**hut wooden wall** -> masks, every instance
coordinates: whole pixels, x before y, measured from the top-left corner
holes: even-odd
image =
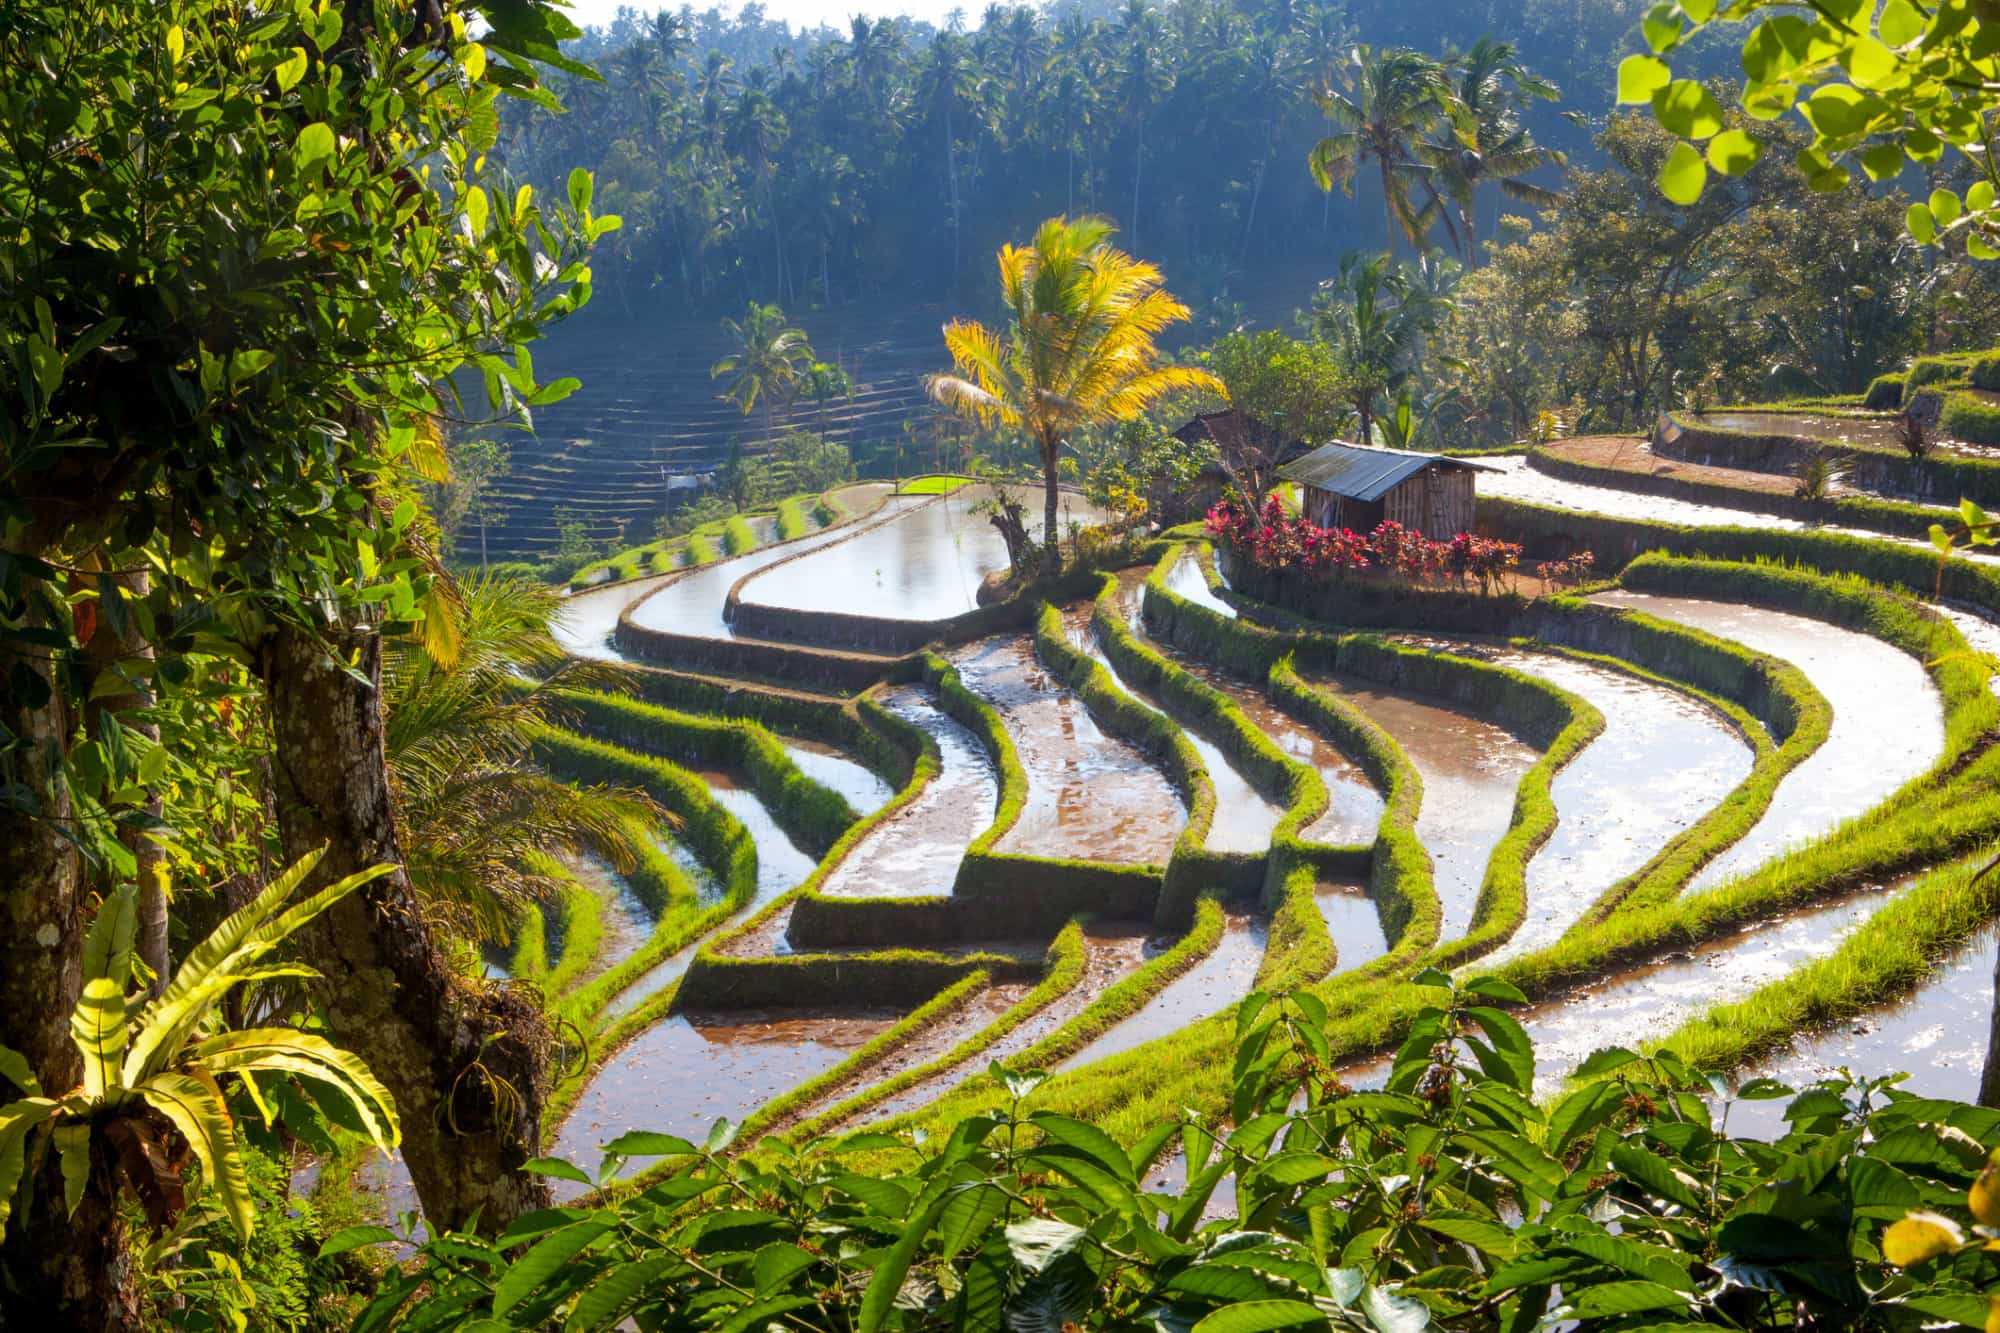
[[[1475,494],[1473,473],[1467,470],[1430,467],[1407,479],[1386,494],[1382,507],[1385,518],[1415,529],[1434,540],[1445,540],[1458,533],[1472,531],[1474,526]]]

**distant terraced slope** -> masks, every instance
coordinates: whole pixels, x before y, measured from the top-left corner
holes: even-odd
[[[536,435],[506,434],[513,456],[513,473],[496,488],[504,510],[488,530],[488,548],[494,559],[547,558],[558,544],[553,511],[571,505],[589,516],[597,539],[617,537],[619,524],[632,522],[634,541],[648,538],[664,504],[661,472],[703,471],[721,460],[732,437],[761,446],[764,427],[760,410],[747,418],[720,396],[708,368],[730,349],[714,317],[647,320],[615,316],[610,295],[602,295],[590,316],[557,331],[535,349],[537,371],[543,382],[574,375],[583,386],[566,401],[535,411]],[[899,302],[876,307],[849,307],[795,317],[821,358],[843,364],[857,385],[853,400],[828,403],[828,437],[858,452],[862,444],[896,438],[904,421],[925,408],[920,378],[947,365],[939,329],[955,312],[939,304]],[[1332,270],[1330,262],[1263,271],[1230,284],[1251,325],[1288,326],[1294,309],[1309,303],[1314,280]],[[790,421],[800,429],[815,428],[816,407],[806,400],[796,405]]]
[[[557,506],[571,505],[589,515],[597,538],[615,537],[619,523],[634,522],[636,535],[648,535],[663,506],[662,472],[702,471],[720,461],[733,437],[760,446],[763,427],[761,410],[747,418],[721,397],[708,367],[728,350],[715,320],[630,322],[605,318],[560,330],[537,349],[537,371],[544,381],[574,375],[584,386],[564,402],[536,410],[534,436],[510,433],[514,470],[497,488],[504,511],[489,530],[489,548],[496,558],[542,558],[553,552],[557,539],[553,515]],[[828,403],[828,437],[856,449],[865,442],[894,437],[904,420],[922,407],[921,376],[942,366],[940,327],[948,317],[941,307],[911,304],[884,311],[843,310],[799,318],[821,358],[842,362],[857,384],[853,400]],[[796,405],[791,421],[802,430],[814,427],[817,411],[809,400]]]

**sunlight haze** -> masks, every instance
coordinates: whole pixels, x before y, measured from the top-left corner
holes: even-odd
[[[953,8],[963,8],[970,19],[981,7],[959,0],[844,0],[840,3],[826,3],[821,0],[770,0],[762,6],[768,19],[785,21],[796,30],[821,26],[845,27],[851,14],[864,13],[877,17],[892,15],[923,19],[940,25]],[[580,26],[608,26],[625,0],[573,0],[570,17]],[[710,4],[694,4],[697,13],[714,7],[733,17],[741,8],[740,3]],[[681,6],[643,3],[632,6],[647,16],[662,7],[677,11]]]

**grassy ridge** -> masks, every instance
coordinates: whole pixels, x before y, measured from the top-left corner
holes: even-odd
[[[586,731],[624,748],[668,757],[683,763],[727,768],[742,773],[784,831],[815,855],[823,855],[860,818],[843,796],[806,777],[776,738],[760,723],[745,719],[717,719],[662,707],[623,696],[582,690],[567,697],[565,706]]]

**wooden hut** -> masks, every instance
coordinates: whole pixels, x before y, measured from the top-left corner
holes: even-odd
[[[1475,472],[1499,470],[1486,464],[1445,456],[1335,443],[1323,446],[1278,469],[1278,477],[1301,486],[1303,514],[1317,525],[1366,533],[1390,519],[1437,541],[1475,529]]]

